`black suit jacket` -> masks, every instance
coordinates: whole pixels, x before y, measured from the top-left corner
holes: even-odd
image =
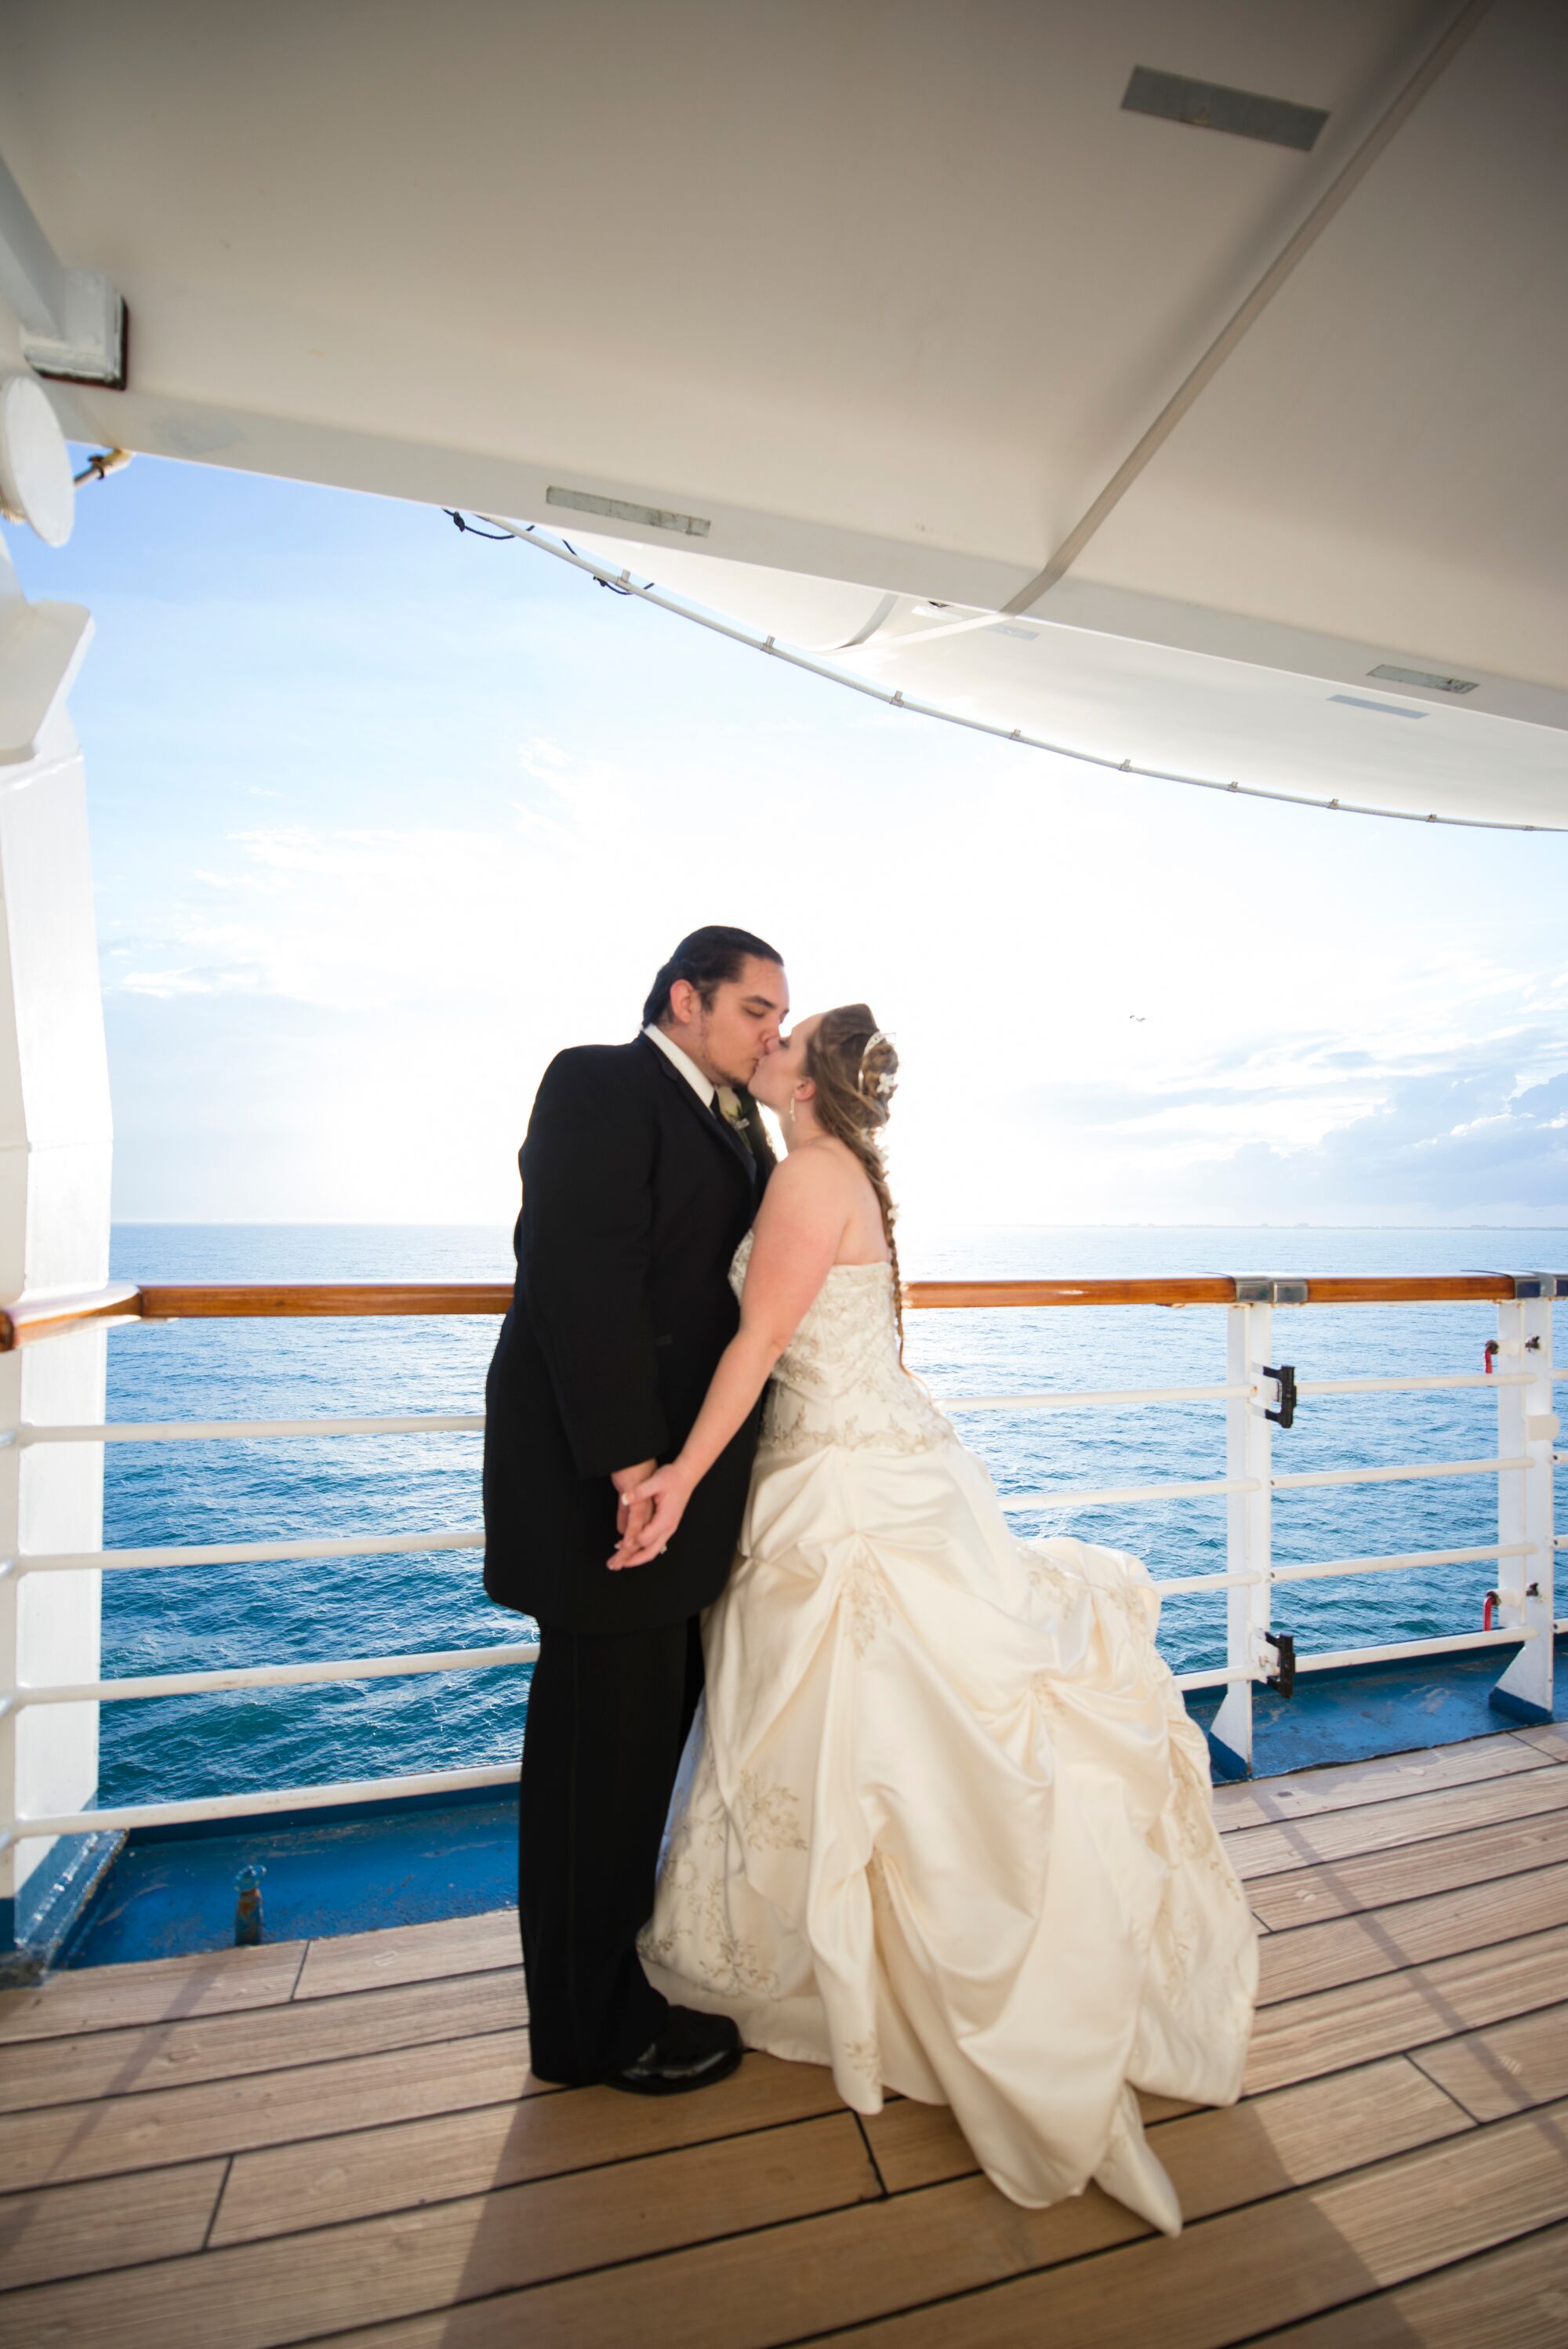
[[[727,1273],[773,1163],[754,1104],[743,1094],[754,1156],[653,1043],[642,1036],[625,1045],[575,1048],[558,1056],[544,1074],[520,1158],[524,1200],[516,1232],[517,1283],[489,1374],[484,1460],[485,1586],[490,1598],[551,1626],[579,1632],[634,1630],[684,1619],[714,1600],[730,1570],[748,1488],[759,1412],[753,1413],[696,1489],[665,1556],[635,1569],[612,1574],[605,1564],[616,1541],[612,1473],[648,1458],[669,1459],[686,1438],[739,1317]]]

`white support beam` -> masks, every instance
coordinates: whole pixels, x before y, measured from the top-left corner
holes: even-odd
[[[32,761],[0,768],[0,1296],[101,1286],[108,1276],[110,1124],[82,761],[64,711],[56,711]],[[86,1560],[81,1570],[49,1578],[0,1577],[0,1697],[24,1682],[91,1683],[99,1678],[99,1571]],[[0,1444],[0,1559],[31,1549],[90,1553],[101,1545],[102,1450],[96,1445],[26,1447]],[[98,1705],[88,1701],[0,1718],[0,1815],[77,1813],[89,1806],[97,1786]],[[103,1327],[88,1325],[48,1344],[0,1356],[0,1432],[32,1423],[102,1422],[107,1341]],[[31,1835],[0,1851],[0,1945],[26,1922],[39,1896],[50,1839]],[[8,558],[0,546],[0,602],[21,598]],[[0,631],[0,704],[5,699],[9,637]]]
[[[63,267],[11,172],[0,158],[0,293],[16,315],[22,330],[22,352],[39,375],[114,389],[123,389],[126,380],[126,315],[123,300],[102,274]]]

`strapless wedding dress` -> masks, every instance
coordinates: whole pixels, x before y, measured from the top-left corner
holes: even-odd
[[[748,2046],[828,2065],[850,2106],[874,2114],[886,2089],[950,2107],[985,2171],[1015,2201],[1036,2208],[1080,2191],[1090,2179],[1170,2233],[1181,2224],[1173,2187],[1143,2137],[1135,2090],[1218,2105],[1238,2096],[1257,1982],[1255,1927],[1212,1824],[1206,1750],[1156,1649],[1157,1589],[1133,1557],[1066,1538],[1023,1544],[1009,1530],[986,1471],[898,1361],[889,1267],[835,1267],[774,1372],[735,1572],[705,1623],[707,1684],[675,1799],[654,1914],[640,1945],[650,1979],[674,2001],[732,2014]],[[730,1274],[743,1285],[749,1236]]]

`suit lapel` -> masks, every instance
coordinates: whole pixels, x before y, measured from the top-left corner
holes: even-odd
[[[749,1188],[754,1179],[752,1156],[742,1141],[731,1130],[727,1120],[701,1101],[694,1088],[661,1050],[645,1037],[638,1040],[654,1060],[663,1076],[673,1085],[681,1098],[720,1150],[744,1176]],[[761,1173],[761,1162],[758,1161],[758,1173]]]

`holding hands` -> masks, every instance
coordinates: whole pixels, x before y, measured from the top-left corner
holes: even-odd
[[[608,1564],[612,1571],[641,1566],[662,1554],[677,1528],[696,1479],[678,1458],[661,1468],[649,1462],[645,1468],[630,1473],[642,1480],[634,1485],[622,1485],[620,1477],[615,1480],[622,1495],[617,1522],[621,1539]]]
[[[656,1460],[651,1457],[629,1468],[613,1473],[611,1480],[617,1495],[616,1527],[619,1547],[640,1537],[647,1517],[647,1508],[634,1498],[636,1490],[652,1474],[657,1466]]]

